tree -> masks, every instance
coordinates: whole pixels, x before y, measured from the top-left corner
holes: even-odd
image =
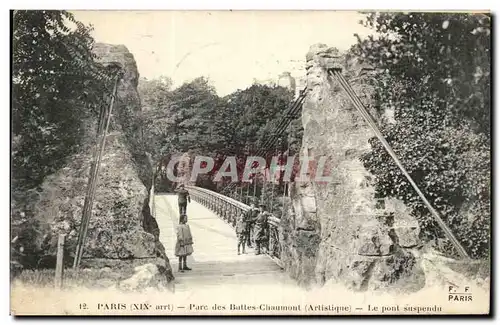
[[[147,137],[152,145],[150,149],[158,161],[164,161],[161,157],[169,156],[174,153],[188,152],[192,154],[199,154],[213,157],[216,171],[226,156],[237,156],[239,162],[238,167],[241,173],[243,168],[246,155],[251,154],[250,146],[254,154],[264,142],[272,136],[272,131],[290,104],[293,94],[281,86],[272,88],[265,86],[255,85],[243,91],[238,91],[223,98],[218,97],[214,89],[206,78],[198,78],[169,92],[161,90],[162,84],[154,80],[148,84],[153,85],[148,94],[162,94],[163,98],[168,98],[167,104],[147,113]],[[211,182],[212,174],[199,180],[207,187],[215,188]],[[140,93],[143,101],[151,95]],[[283,143],[277,143],[275,148],[280,150]],[[286,143],[287,134],[282,137]]]
[[[156,144],[151,150],[157,161],[163,156],[174,153],[188,152],[209,154],[220,142],[212,140],[219,132],[216,126],[218,113],[223,103],[205,78],[197,78],[191,82],[187,83],[172,91],[163,93],[168,100],[147,114],[146,122],[149,134],[148,138]],[[158,93],[163,86],[155,81],[151,81],[157,85],[151,93]],[[141,93],[143,100],[146,96]]]
[[[170,97],[172,89],[172,81],[169,77],[165,76],[161,76],[155,79],[149,80],[145,78],[140,78],[138,86],[138,92],[140,93],[142,105],[145,110],[154,109],[165,109],[169,107],[170,102],[171,98]]]
[[[92,49],[94,41],[90,34],[91,28],[75,20],[72,14],[62,11],[18,11],[13,12],[13,24],[12,47],[13,51],[12,74],[12,131],[13,141],[11,157],[12,161],[12,198],[11,229],[13,236],[19,236],[16,245],[24,249],[20,261],[24,266],[35,267],[40,251],[37,240],[39,228],[30,205],[36,200],[37,188],[47,176],[55,172],[64,165],[68,156],[78,151],[88,127],[86,123],[90,118],[97,119],[101,111],[101,107],[106,104],[105,97],[111,93],[111,71],[97,64]]]
[[[45,176],[54,172],[63,165],[66,157],[77,150],[81,142],[85,127],[82,121],[90,115],[97,116],[103,103],[104,89],[109,88],[108,77],[103,68],[95,64],[92,49],[94,41],[90,35],[91,29],[74,19],[72,14],[64,11],[16,11],[13,18],[12,115],[12,130],[15,141],[12,154],[13,164],[13,187],[15,193],[21,193],[26,190],[37,186],[42,182]]]
[[[188,153],[192,155],[199,154],[213,156],[216,151],[224,146],[229,141],[223,140],[223,128],[220,123],[219,112],[224,112],[222,99],[218,97],[214,89],[206,78],[198,78],[185,84],[174,90],[168,90],[164,85],[169,84],[160,80],[151,80],[148,85],[149,89],[145,90],[146,87],[139,88],[143,105],[145,100],[155,101],[159,104],[151,110],[143,113],[143,119],[147,151],[150,152],[159,170],[167,165],[170,158],[177,154]],[[158,188],[166,189],[163,185],[168,183],[166,176],[162,174],[158,180]],[[163,80],[169,80],[165,76]]]
[[[239,147],[254,153],[260,149],[273,134],[275,127],[281,120],[285,111],[289,108],[293,98],[293,93],[282,87],[270,87],[263,85],[254,85],[244,90],[235,92],[227,97],[229,110],[235,118],[236,123],[235,128],[237,132],[235,136],[235,140]],[[282,137],[286,138],[287,134]],[[277,147],[272,149],[279,149]]]
[[[371,81],[375,90],[374,105],[381,112],[393,111],[394,121],[382,121],[382,131],[405,167],[433,205],[443,216],[446,222],[472,257],[484,257],[489,255],[490,221],[490,75],[490,17],[482,14],[388,13],[369,13],[363,23],[377,33],[378,37],[372,36],[358,42],[352,49],[353,54],[360,56],[376,68],[377,76]],[[392,196],[403,200],[419,219],[424,235],[429,239],[441,241],[443,234],[411,186],[402,175],[380,143],[375,138],[370,141],[372,151],[363,157],[364,164],[377,178],[377,191],[380,196]],[[454,255],[448,242],[443,248]]]

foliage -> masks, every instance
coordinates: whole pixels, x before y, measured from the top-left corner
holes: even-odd
[[[13,32],[12,45],[13,51],[12,74],[12,196],[11,229],[12,237],[17,238],[11,246],[13,263],[20,263],[23,267],[36,268],[44,248],[40,239],[44,231],[34,216],[31,204],[37,200],[37,188],[48,175],[52,174],[64,165],[68,156],[78,151],[83,139],[89,118],[97,119],[110,91],[113,71],[113,67],[105,68],[96,63],[92,49],[94,41],[90,34],[92,29],[75,20],[72,14],[64,11],[14,11],[13,16]]]
[[[145,78],[140,78],[138,86],[138,90],[141,95],[143,108],[146,110],[151,109],[168,109],[171,99],[172,84],[172,80],[165,76],[161,76],[156,79],[149,80]]]
[[[238,131],[235,135],[235,143],[237,143],[238,151],[244,149],[251,153],[257,152],[266,142],[271,137],[275,127],[281,120],[284,112],[288,109],[293,98],[292,92],[282,87],[270,87],[262,85],[254,85],[246,89],[234,92],[226,97],[232,116],[235,121],[234,129]],[[278,144],[275,149],[280,145],[286,142],[287,133],[283,135],[284,141]],[[234,119],[235,116],[239,118]]]
[[[282,216],[284,207],[284,190],[283,185],[268,183],[262,188],[261,200],[266,206],[266,211],[270,212],[275,216],[279,218]]]
[[[381,129],[403,164],[434,207],[440,212],[455,235],[472,257],[484,257],[489,255],[490,221],[490,36],[490,17],[481,14],[389,13],[369,13],[363,23],[377,32],[378,37],[372,36],[358,42],[351,51],[365,59],[376,68],[377,76],[372,80],[375,91],[375,107],[381,112],[394,112],[394,119],[382,121]],[[396,197],[403,200],[419,218],[425,237],[438,241],[444,236],[411,186],[402,175],[377,139],[370,140],[372,151],[363,157],[364,165],[378,177],[377,190],[379,195]]]
[[[223,98],[218,97],[214,89],[206,78],[197,78],[191,82],[187,83],[172,91],[168,92],[165,87],[166,83],[153,80],[145,86],[140,88],[143,103],[153,103],[157,106],[148,111],[147,126],[145,126],[146,137],[151,144],[148,150],[152,153],[156,160],[166,164],[169,159],[162,159],[176,153],[200,154],[216,159],[214,171],[218,169],[226,156],[236,156],[240,158],[238,169],[242,170],[245,155],[255,153],[269,139],[273,130],[292,100],[292,93],[281,87],[271,87],[259,85],[254,85],[245,90],[240,90]],[[213,174],[198,180],[206,187],[216,189],[211,180]],[[282,142],[276,144],[274,149],[282,149],[286,144],[287,134],[284,134]],[[157,100],[151,97],[157,96]]]
[[[164,99],[156,99],[158,107],[152,107],[152,110],[147,112],[148,116],[144,120],[145,133],[146,137],[152,144],[148,149],[154,157],[154,161],[160,161],[162,157],[169,156],[175,153],[192,152],[204,152],[208,148],[212,148],[206,143],[214,143],[211,138],[217,136],[217,130],[214,126],[215,115],[220,107],[221,101],[205,78],[198,78],[189,83],[186,83],[174,90],[166,93],[164,83],[151,81],[150,85],[155,85],[153,89],[140,93],[143,103],[156,101],[149,96],[157,96],[161,92]]]
[[[282,87],[271,87],[263,85],[254,85],[244,90],[239,90],[225,97],[227,107],[224,120],[226,124],[225,128],[230,131],[231,137],[231,141],[222,152],[223,155],[233,155],[237,157],[238,171],[239,176],[241,177],[245,164],[247,156],[256,155],[270,159],[271,156],[281,151],[287,150],[289,139],[290,141],[288,129],[281,135],[274,145],[270,145],[270,140],[278,135],[273,133],[277,125],[282,121],[284,114],[291,104],[293,97],[292,92]],[[258,186],[260,192],[261,182]]]
[[[35,187],[41,183],[45,176],[54,172],[64,164],[64,159],[70,154],[76,151],[81,142],[85,125],[81,122],[89,115],[98,115],[103,98],[103,89],[107,89],[109,79],[106,73],[94,63],[94,56],[91,51],[94,41],[90,35],[90,28],[74,20],[72,14],[64,11],[15,11],[14,16],[13,34],[12,115],[13,147],[12,157],[13,161],[13,187],[15,193],[21,193],[27,189]]]

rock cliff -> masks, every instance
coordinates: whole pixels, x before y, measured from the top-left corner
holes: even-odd
[[[372,175],[365,169],[359,157],[370,149],[368,140],[373,134],[342,89],[327,73],[328,68],[340,68],[357,94],[376,119],[378,114],[369,106],[372,90],[368,82],[372,69],[364,65],[356,58],[322,44],[311,46],[306,58],[307,80],[307,96],[303,105],[302,120],[304,131],[300,155],[319,158],[325,156],[331,168],[332,181],[327,183],[308,182],[296,183],[291,190],[292,205],[288,214],[283,221],[283,260],[286,268],[292,276],[305,286],[321,285],[330,280],[340,282],[356,290],[373,290],[390,287],[417,289],[423,285],[422,272],[417,268],[414,256],[406,249],[418,245],[418,228],[408,215],[402,216],[399,209],[390,209],[394,202],[384,208],[379,206],[379,200],[375,198]]]
[[[117,96],[113,110],[111,127],[106,138],[106,145],[99,172],[95,197],[82,263],[82,267],[108,267],[119,268],[122,263],[144,261],[140,263],[155,263],[160,265],[168,282],[173,278],[168,258],[162,245],[159,240],[159,228],[151,213],[149,205],[150,192],[152,184],[152,168],[148,161],[146,154],[140,145],[141,137],[140,127],[134,114],[140,110],[140,100],[137,90],[137,85],[139,76],[133,55],[122,45],[96,44],[94,49],[99,61],[105,64],[116,62],[120,64],[124,70],[124,75],[117,88]],[[58,233],[67,233],[67,263],[72,264],[81,219],[92,157],[92,151],[96,141],[97,120],[83,121],[89,126],[86,142],[78,153],[69,158],[65,167],[45,179],[38,199],[34,204],[35,215],[39,220],[45,235],[43,244],[48,262],[40,261],[41,266],[45,264],[52,265]]]

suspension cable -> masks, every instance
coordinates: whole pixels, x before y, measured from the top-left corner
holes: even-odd
[[[279,135],[283,134],[286,129],[293,119],[295,119],[297,114],[301,108],[306,95],[307,86],[300,91],[299,96],[292,104],[287,110],[287,111],[283,116],[278,124],[274,129],[272,133],[272,136],[265,141],[260,149],[256,152],[255,152],[254,156],[258,156],[266,152],[266,150],[272,147],[276,142],[279,138]],[[228,184],[228,185],[221,189],[221,191],[226,190],[230,190],[236,185],[233,183]]]
[[[93,204],[97,182],[97,178],[99,171],[102,158],[104,151],[107,133],[111,118],[119,80],[121,71],[119,71],[115,78],[114,86],[109,108],[102,116],[104,120],[99,122],[98,130],[103,127],[99,149],[95,148],[93,161],[89,178],[87,189],[87,193],[85,197],[84,205],[76,249],[73,266],[75,269],[79,267],[83,254],[83,250],[86,240]],[[104,125],[103,121],[106,121]]]
[[[447,237],[456,249],[462,258],[469,259],[467,252],[453,234],[449,227],[445,223],[439,214],[430,203],[406,170],[393,150],[380,131],[375,122],[349,84],[341,73],[340,69],[331,69],[327,72],[335,78],[347,94],[353,104],[374,132],[377,137],[400,170],[407,179],[424,203],[431,213],[438,224],[444,232],[446,237]]]
[[[282,213],[281,217],[283,218],[284,214],[285,214],[285,199],[287,195],[287,185],[289,188],[289,183],[290,182],[285,179],[286,170],[283,175],[283,186],[282,205]],[[286,151],[286,160],[287,158],[286,164],[288,164],[288,159],[290,152],[290,137],[291,125],[289,125],[288,128],[287,132]]]
[[[270,178],[271,182],[271,199],[270,208],[270,212],[273,213],[274,199],[275,178],[275,173],[269,169]],[[278,151],[276,147],[275,152],[275,158],[276,156]]]

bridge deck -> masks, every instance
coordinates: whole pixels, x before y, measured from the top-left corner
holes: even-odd
[[[194,254],[188,257],[187,262],[192,271],[178,272],[178,260],[173,253],[176,241],[175,227],[178,223],[178,212],[177,199],[176,195],[156,195],[155,199],[156,217],[160,230],[160,240],[164,245],[175,275],[176,290],[184,290],[195,289],[200,286],[217,286],[227,284],[271,284],[284,283],[291,284],[291,279],[279,267],[275,262],[265,255],[256,255],[252,249],[247,249],[246,254],[237,255],[237,239],[233,228],[226,223],[214,213],[198,203],[193,201],[187,207],[188,222],[192,232],[194,243]]]

